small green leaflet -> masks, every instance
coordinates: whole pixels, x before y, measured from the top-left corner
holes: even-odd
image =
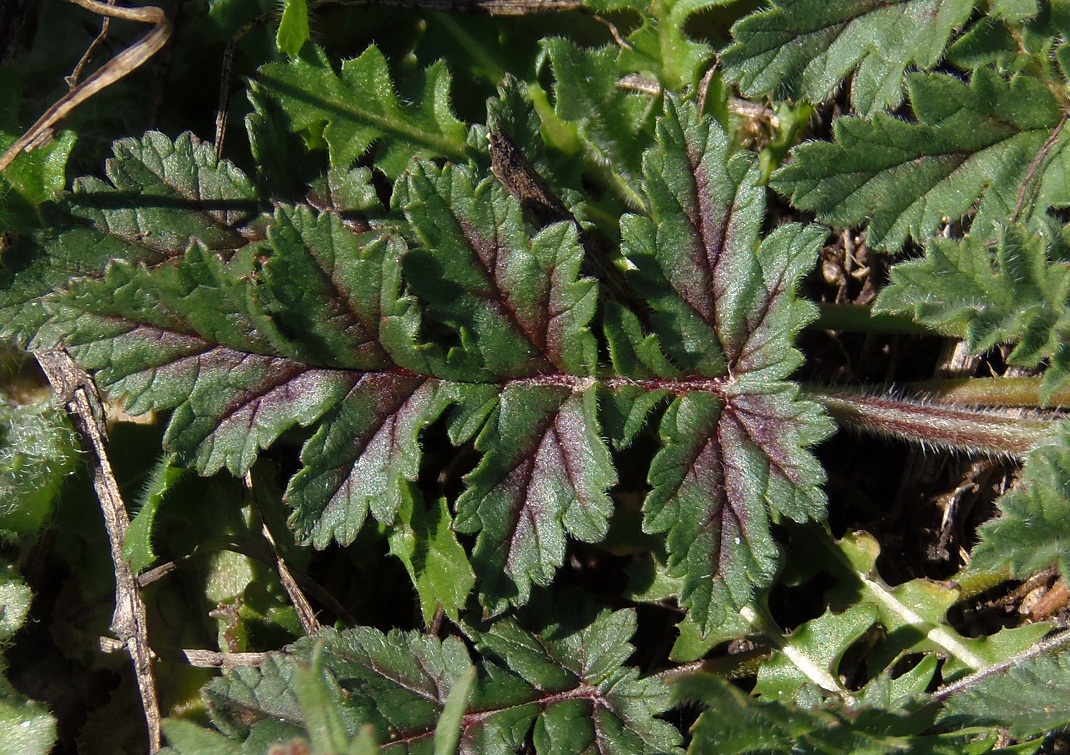
[[[778,0],[771,9],[746,16],[731,29],[736,42],[721,54],[728,81],[737,83],[746,97],[773,95],[781,99],[803,98],[816,103],[829,98],[840,84],[852,74],[851,101],[855,110],[866,117],[898,105],[902,99],[902,79],[909,65],[927,70],[940,62],[952,33],[971,17],[973,0],[896,0],[892,3],[869,0]]]
[[[276,44],[277,48],[292,57],[297,55],[306,41],[310,38],[308,7],[305,0],[285,0],[276,38]]]
[[[1067,135],[1057,99],[1045,82],[1020,74],[1007,81],[991,69],[977,69],[969,84],[947,74],[909,74],[907,80],[914,123],[880,112],[870,120],[850,116],[836,120],[833,143],[810,142],[793,149],[794,160],[774,174],[770,185],[791,197],[796,208],[816,211],[819,220],[841,227],[867,223],[869,244],[878,249],[896,251],[910,238],[923,244],[942,224],[959,219],[975,208],[969,231],[978,242],[994,236],[997,224],[1013,217],[1031,225],[1042,223],[1048,209],[1070,205],[1070,184],[1066,183]]]
[[[1070,425],[1064,422],[1060,425],[1052,444],[1037,448],[1027,459],[1019,486],[999,499],[1002,516],[984,523],[979,530],[980,541],[973,551],[970,570],[980,574],[990,571],[998,572],[1008,566],[1015,577],[1024,579],[1038,570],[1055,565],[1063,575],[1070,573],[1070,563],[1067,558],[1070,541]]]
[[[331,164],[337,168],[347,168],[377,142],[381,145],[375,155],[375,165],[394,179],[408,166],[414,156],[462,159],[466,156],[466,128],[453,114],[449,101],[450,77],[443,64],[437,62],[425,72],[420,96],[414,108],[404,105],[394,90],[386,60],[377,47],[371,46],[359,57],[343,62],[340,74],[336,73],[324,52],[317,45],[306,45],[289,63],[272,63],[262,67],[256,80],[258,91],[278,103],[288,118],[290,130],[325,139],[329,148]]]
[[[675,752],[680,738],[674,727],[654,717],[668,708],[668,690],[657,678],[640,678],[637,670],[622,665],[633,650],[628,640],[637,628],[631,611],[567,611],[546,605],[536,631],[522,627],[514,618],[502,619],[486,630],[467,628],[479,654],[473,683],[469,650],[459,638],[440,640],[420,633],[392,631],[386,634],[363,626],[342,632],[326,630],[273,655],[262,667],[234,669],[208,687],[206,697],[215,726],[233,740],[243,741],[274,720],[285,722],[291,737],[305,737],[312,728],[298,686],[302,665],[315,658],[315,648],[321,645],[323,707],[332,710],[334,739],[353,735],[370,723],[384,752],[431,753],[447,732],[439,733],[438,721],[446,714],[457,727],[458,753],[513,753],[530,735],[539,753],[592,751],[622,754]],[[458,704],[452,691],[459,685],[469,686]],[[555,618],[567,614],[571,617],[561,623]],[[464,708],[460,716],[450,706]]]
[[[658,126],[658,145],[644,157],[645,190],[651,209],[651,219],[628,215],[622,222],[623,250],[636,267],[632,285],[653,307],[653,326],[669,358],[690,377],[651,382],[677,395],[662,418],[659,430],[663,447],[654,457],[648,478],[653,489],[644,504],[644,530],[668,533],[669,565],[684,577],[681,599],[706,632],[750,601],[756,590],[772,582],[778,553],[770,534],[770,522],[781,516],[799,521],[823,516],[822,470],[805,448],[829,435],[831,426],[816,405],[796,399],[796,388],[782,382],[802,358],[791,346],[792,336],[813,317],[812,305],[794,299],[795,282],[813,263],[826,232],[816,227],[785,225],[761,242],[758,235],[765,207],[755,159],[744,153],[729,153],[727,136],[712,121],[701,119],[693,106],[669,100]],[[680,391],[681,384],[695,385],[698,390]]]
[[[920,323],[948,335],[964,338],[967,348],[976,355],[1002,344],[1014,344],[1014,349],[1006,356],[1009,363],[1035,369],[1046,362],[1041,400],[1048,401],[1054,392],[1070,383],[1070,268],[1065,264],[1070,255],[1068,240],[1055,233],[1037,234],[1017,225],[999,228],[996,245],[985,244],[971,236],[959,241],[935,239],[927,245],[925,259],[900,263],[892,269],[890,285],[881,291],[873,310],[878,313],[909,313]]]

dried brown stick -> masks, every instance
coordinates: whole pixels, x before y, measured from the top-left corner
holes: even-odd
[[[95,0],[69,0],[102,16],[150,24],[154,26],[147,34],[115,56],[56,102],[0,157],[0,171],[4,170],[20,153],[49,142],[58,124],[80,105],[104,89],[118,81],[139,67],[155,54],[167,41],[171,33],[171,25],[163,11],[155,6],[132,8],[119,7]]]
[[[39,350],[34,353],[55,394],[64,403],[80,436],[91,469],[94,488],[101,506],[110,547],[116,585],[115,607],[110,629],[131,657],[148,729],[150,752],[156,752],[161,746],[160,713],[147,631],[145,607],[139,592],[136,576],[122,554],[122,547],[129,525],[129,517],[118,488],[106,451],[106,432],[103,406],[91,377],[62,349]]]
[[[322,627],[313,608],[301,589],[281,554],[266,522],[261,516],[262,534],[271,551],[275,567],[283,587],[294,606],[299,620],[307,636],[319,631]],[[256,492],[251,472],[246,474],[244,482],[255,508],[259,513],[259,506],[256,500]]]

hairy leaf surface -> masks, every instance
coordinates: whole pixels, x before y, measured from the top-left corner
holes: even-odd
[[[770,185],[789,195],[797,208],[817,211],[819,221],[842,226],[867,223],[869,244],[879,249],[896,250],[909,238],[923,243],[942,223],[957,220],[976,208],[970,227],[971,235],[979,241],[993,236],[996,224],[1009,217],[1032,223],[1041,221],[1049,208],[1070,205],[1070,186],[1065,182],[1066,134],[1056,98],[1043,81],[1022,75],[1007,81],[989,69],[981,68],[968,84],[945,74],[912,74],[907,77],[914,122],[879,113],[869,120],[849,116],[836,120],[833,143],[813,142],[796,148],[793,161],[775,174]]]
[[[374,163],[391,178],[398,176],[415,156],[461,159],[465,154],[465,127],[453,114],[449,101],[450,76],[443,65],[435,64],[426,71],[419,100],[414,107],[404,105],[395,92],[386,60],[377,47],[371,46],[357,58],[344,61],[338,74],[323,51],[316,45],[306,45],[290,63],[270,63],[261,68],[257,79],[259,90],[279,103],[289,120],[291,130],[318,137],[320,131],[329,148],[331,165],[342,168],[348,167],[374,144],[379,144]]]
[[[1002,673],[994,675],[950,697],[939,718],[940,722],[957,726],[996,725],[1008,728],[1013,736],[1021,740],[1039,736],[1070,725],[1070,656],[1065,651],[1057,655],[1042,655],[1014,665]]]
[[[624,251],[636,268],[633,284],[655,309],[651,322],[671,361],[694,378],[675,381],[692,387],[691,393],[680,391],[660,422],[663,449],[653,458],[648,479],[653,488],[644,506],[646,531],[668,533],[670,564],[685,575],[681,598],[706,629],[722,622],[728,610],[747,604],[756,588],[769,583],[776,567],[777,551],[769,531],[771,521],[783,515],[799,521],[822,516],[824,502],[821,467],[805,448],[826,436],[831,429],[815,405],[795,398],[795,388],[782,382],[802,358],[791,346],[792,335],[814,316],[810,305],[794,300],[795,282],[812,264],[825,233],[818,228],[787,225],[759,242],[764,203],[755,162],[743,153],[729,154],[727,136],[714,124],[699,117],[694,107],[669,101],[658,127],[659,148],[648,151],[643,164],[652,217],[628,216],[622,224]],[[674,392],[674,381],[652,381]]]
[[[668,691],[658,679],[641,679],[636,670],[622,665],[633,650],[627,641],[636,629],[633,613],[602,611],[587,625],[544,622],[534,634],[509,618],[484,631],[470,629],[480,655],[475,683],[460,721],[459,753],[510,753],[531,736],[537,752],[653,753],[673,751],[680,738],[671,726],[653,717],[667,707]],[[417,633],[384,633],[362,627],[342,632],[327,630],[295,644],[260,668],[235,669],[208,687],[207,698],[215,725],[235,739],[246,739],[260,723],[275,718],[292,724],[298,734],[307,723],[294,690],[298,664],[309,660],[315,643],[324,643],[322,654],[328,688],[326,694],[337,711],[340,723],[352,738],[361,725],[372,724],[384,752],[432,753],[435,730],[452,689],[463,681],[471,661],[466,645],[455,637],[443,641]]]
[[[50,319],[41,302],[75,276],[99,276],[109,258],[154,266],[181,256],[194,238],[210,250],[227,253],[245,245],[258,214],[256,189],[250,181],[229,162],[217,162],[212,147],[185,133],[173,141],[159,132],[149,132],[140,139],[121,139],[113,145],[114,157],[105,163],[106,182],[89,176],[75,181],[74,191],[48,212],[47,219],[54,231],[42,231],[34,242],[24,241],[4,253],[0,267],[0,337],[15,337],[22,345],[46,345],[55,342],[58,333],[37,333]]]
[[[1070,381],[1070,268],[1064,263],[1069,255],[1066,240],[1029,232],[1019,225],[1000,229],[997,243],[991,247],[970,236],[960,241],[935,239],[927,246],[925,259],[900,263],[892,269],[890,286],[881,291],[874,308],[876,312],[902,312],[912,314],[917,321],[944,334],[965,338],[966,347],[976,355],[1001,344],[1015,344],[1007,359],[1010,363],[1034,369],[1046,360],[1043,400]]]
[[[901,103],[904,71],[911,65],[928,70],[940,61],[951,34],[971,17],[973,0],[897,0],[893,2],[854,0],[830,3],[819,0],[778,0],[773,8],[747,16],[731,29],[736,42],[721,55],[728,79],[738,83],[744,96],[774,95],[781,99],[803,98],[816,103],[829,98],[838,86],[852,74],[851,101],[855,110],[866,117]]]
[[[1054,565],[1065,575],[1070,567],[1067,557],[1070,538],[1070,428],[1063,422],[1052,445],[1042,446],[1031,453],[1023,470],[1020,485],[999,499],[1002,516],[984,523],[979,530],[980,541],[974,549],[970,569],[980,573],[996,571],[1007,565],[1015,577],[1024,579],[1036,571]]]

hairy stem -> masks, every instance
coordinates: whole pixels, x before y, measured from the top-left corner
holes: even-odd
[[[1022,456],[1046,441],[1052,432],[1056,421],[1055,415],[1020,417],[1007,416],[994,410],[952,407],[917,398],[888,395],[868,395],[854,390],[808,387],[802,389],[808,397],[824,405],[834,419],[848,428],[923,444],[930,447],[1002,456]]]
[[[1021,377],[1017,378],[969,378],[937,379],[908,384],[906,388],[912,392],[924,395],[934,404],[966,406],[991,406],[1033,408],[1045,406],[1055,408],[1070,407],[1070,389],[1056,390],[1045,403],[1041,401],[1042,377]]]

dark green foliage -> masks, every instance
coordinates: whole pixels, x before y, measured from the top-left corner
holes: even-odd
[[[1022,579],[1053,565],[1065,576],[1068,431],[1030,453],[1019,487],[998,501],[1002,517],[985,523],[962,584],[914,572],[886,582],[876,536],[856,531],[867,495],[827,471],[813,450],[835,430],[822,404],[841,410],[851,395],[796,383],[807,363],[795,340],[819,315],[799,290],[822,290],[813,265],[873,249],[924,257],[894,261],[874,311],[901,316],[1043,376],[1042,399],[1057,405],[1070,381],[1066,153],[1067,10],[1061,2],[906,0],[899,2],[784,0],[754,11],[716,0],[590,0],[587,15],[507,21],[286,2],[271,58],[254,35],[236,49],[247,58],[247,143],[228,135],[229,162],[181,127],[116,140],[102,170],[60,193],[74,132],[62,132],[46,151],[20,156],[0,181],[0,335],[27,349],[64,347],[93,375],[115,417],[144,416],[149,424],[134,443],[112,439],[121,486],[137,509],[122,552],[138,573],[186,569],[181,589],[154,593],[161,670],[179,648],[216,643],[223,652],[263,651],[212,680],[169,681],[165,733],[174,752],[453,752],[678,752],[688,701],[700,706],[689,740],[691,752],[989,752],[1005,726],[1021,741],[1067,724],[1066,705],[1033,703],[1066,683],[1062,655],[1024,660],[1049,624],[962,626],[956,606],[1007,573]],[[46,525],[77,464],[76,439],[54,409],[0,406],[0,528],[15,549]],[[52,719],[1,678],[0,750],[24,727],[31,751],[53,736]],[[21,74],[2,69],[0,148],[19,134]],[[255,4],[221,0],[194,26],[224,39]],[[30,596],[16,575],[2,579],[4,640],[23,622]],[[287,570],[331,627],[303,638]],[[95,607],[112,588],[105,567],[77,567]],[[56,524],[65,565],[88,542],[82,525]],[[798,143],[811,113],[818,128],[832,118],[829,140]],[[933,401],[909,416],[939,423],[951,415]],[[198,612],[212,620],[175,630],[170,617]],[[933,698],[933,690],[965,676],[964,692]],[[1051,423],[1001,418],[1002,427],[1039,429]],[[826,482],[849,504],[827,513]],[[768,214],[766,180],[785,197]],[[969,676],[998,664],[1013,669],[1004,676]],[[64,518],[93,513],[68,505]]]

